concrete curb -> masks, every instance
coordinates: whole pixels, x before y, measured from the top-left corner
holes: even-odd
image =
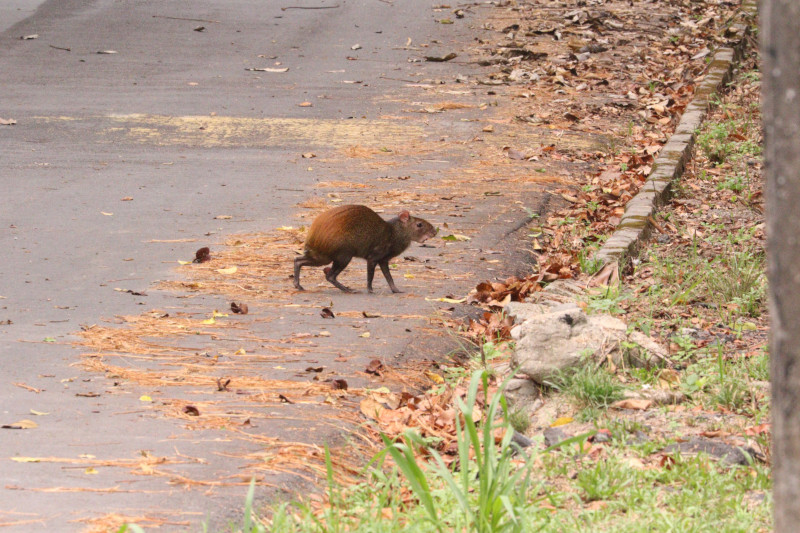
[[[743,0],[736,22],[727,31],[728,35],[740,36],[734,48],[726,47],[719,48],[714,54],[705,77],[697,87],[694,98],[686,108],[675,131],[660,152],[647,179],[641,189],[626,205],[622,219],[611,236],[594,256],[604,266],[614,263],[621,265],[630,257],[637,254],[642,244],[650,235],[652,225],[648,218],[653,216],[672,196],[672,184],[681,178],[686,163],[691,157],[696,131],[713,105],[711,97],[730,81],[734,65],[741,57],[745,48],[749,29],[743,18],[753,16],[757,13],[757,0]]]

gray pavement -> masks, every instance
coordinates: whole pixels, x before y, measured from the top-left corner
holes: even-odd
[[[244,366],[244,371],[293,380],[312,361],[333,368],[337,353],[354,356],[337,370],[358,385],[373,379],[357,373],[372,357],[435,357],[412,346],[423,337],[425,322],[410,318],[341,321],[332,327],[318,316],[318,308],[335,301],[339,311],[368,309],[400,317],[433,313],[437,306],[423,298],[465,293],[475,280],[496,272],[480,250],[503,248],[504,237],[525,218],[523,207],[544,209],[536,189],[515,203],[493,195],[474,205],[443,193],[454,170],[470,162],[471,154],[461,146],[479,131],[479,108],[452,115],[408,114],[421,90],[408,81],[452,80],[480,69],[466,62],[439,63],[409,62],[409,58],[465,48],[480,31],[479,13],[451,26],[436,21],[448,16],[422,1],[218,2],[119,2],[108,0],[52,0],[45,3],[13,1],[0,5],[0,117],[16,119],[16,126],[0,126],[0,354],[0,425],[34,419],[37,429],[0,429],[0,524],[6,531],[102,531],[112,512],[163,530],[197,530],[206,518],[217,530],[238,517],[250,475],[259,477],[262,502],[309,486],[296,476],[251,468],[260,446],[223,429],[194,427],[140,402],[140,396],[200,402],[218,397],[213,392],[142,386],[113,375],[86,371],[73,334],[82,327],[156,308],[202,314],[227,306],[223,296],[195,295],[189,299],[149,288],[158,280],[182,278],[175,260],[191,258],[196,248],[221,242],[226,236],[298,224],[298,202],[326,196],[313,186],[325,179],[365,182],[388,194],[395,185],[378,178],[411,175],[410,187],[442,197],[413,204],[413,213],[473,235],[472,243],[409,250],[447,272],[436,285],[396,277],[411,293],[395,299],[381,283],[379,295],[344,295],[305,272],[306,295],[292,295],[289,263],[280,291],[307,309],[282,309],[251,300],[252,314],[243,323],[255,336],[279,338],[328,327],[335,334],[317,340],[310,353],[282,364]],[[267,403],[258,411],[263,418],[250,431],[257,436],[315,443],[337,439],[335,430],[314,422],[313,406]],[[417,157],[410,153],[397,165],[383,169],[339,156],[345,146],[425,146],[453,140],[453,150]],[[216,342],[204,338],[197,353],[242,345],[236,337]],[[119,365],[156,372],[161,362],[130,358]],[[352,284],[363,287],[363,265],[353,265]],[[359,344],[364,326],[374,333],[369,344]],[[375,198],[350,192],[348,199],[365,203]],[[464,97],[479,100],[478,92],[458,86]],[[250,71],[246,68],[287,68],[287,72]],[[130,295],[114,288],[147,291],[147,296]],[[307,151],[318,152],[318,161],[300,158]],[[281,7],[327,7],[331,9],[285,9]],[[429,48],[407,49],[409,41]]]

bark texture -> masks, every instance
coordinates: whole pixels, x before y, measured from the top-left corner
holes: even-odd
[[[800,522],[800,402],[800,3],[796,0],[762,0],[760,8],[763,73],[763,115],[765,127],[765,144],[768,246],[768,272],[770,289],[772,384],[775,532],[796,532]]]

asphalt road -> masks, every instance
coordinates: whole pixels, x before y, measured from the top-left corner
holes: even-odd
[[[0,361],[0,423],[6,425],[32,418],[38,428],[0,430],[0,526],[9,531],[79,531],[114,523],[111,512],[165,530],[198,530],[203,519],[218,527],[237,517],[245,493],[246,471],[233,487],[223,483],[243,467],[234,457],[260,448],[213,428],[193,431],[142,406],[140,395],[171,394],[85,370],[73,334],[84,326],[154,308],[205,311],[226,305],[224,298],[198,294],[189,300],[149,288],[158,280],[179,279],[175,260],[190,259],[199,242],[217,242],[227,235],[271,230],[297,221],[298,203],[326,196],[314,187],[327,178],[367,182],[391,174],[430,178],[430,188],[471,157],[455,148],[451,157],[412,157],[386,170],[337,156],[346,146],[406,146],[452,140],[464,143],[479,131],[477,108],[452,117],[408,114],[417,81],[430,86],[479,69],[465,62],[425,63],[419,58],[465,48],[480,31],[477,13],[455,24],[439,24],[452,10],[432,10],[429,2],[368,0],[181,2],[172,1],[54,0],[42,3],[17,1],[0,5],[0,118],[16,120],[16,125],[0,126]],[[371,358],[393,356],[409,345],[409,322],[398,319],[374,329],[375,344],[356,348],[358,330],[330,343],[283,372],[288,375],[316,360],[348,351],[358,367]],[[292,298],[311,308],[334,300],[346,309],[380,308],[384,312],[427,313],[433,309],[418,294],[434,288],[402,280],[418,297],[392,299],[380,279],[381,295],[345,298],[332,288],[304,276],[309,293]],[[504,199],[490,199],[481,205],[459,206],[458,225],[489,248],[519,223],[523,210],[487,230]],[[274,322],[270,333],[278,336],[322,328],[317,310],[293,318],[251,301],[257,319]],[[318,442],[306,423],[273,422],[256,432]],[[466,292],[476,271],[461,264],[460,277],[447,275],[437,289]],[[291,491],[300,486],[292,476],[266,473],[265,484]],[[422,200],[415,211],[439,224],[448,221]],[[425,258],[444,257],[440,250],[416,250]],[[136,466],[152,457],[165,457],[163,464]],[[116,287],[149,292],[145,297],[119,292]],[[311,150],[324,157],[308,162],[300,155]],[[260,497],[268,499],[278,493],[265,488]],[[363,266],[352,277],[361,281]],[[130,367],[149,363],[129,360]]]

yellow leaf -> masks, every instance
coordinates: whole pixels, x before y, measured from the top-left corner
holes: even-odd
[[[290,231],[294,229],[292,226],[282,226],[277,228],[277,229],[283,231]]]
[[[246,353],[245,349],[241,348],[235,352],[234,351],[234,355],[245,355]]]
[[[430,380],[437,384],[442,384],[444,383],[444,379],[439,375],[435,373],[430,371],[426,371],[425,374]]]
[[[181,265],[187,265],[192,263],[190,261],[186,261],[178,260],[178,263]]]
[[[215,319],[213,317],[202,321],[201,323],[205,325],[211,325],[216,323]]]
[[[444,236],[440,237],[444,240],[449,241],[467,241],[471,240],[471,238],[467,236],[458,234],[452,234]]]
[[[98,472],[95,468],[91,467],[89,467],[85,469],[84,473],[90,475],[98,474]]]
[[[412,274],[404,274],[404,275],[405,278],[412,279],[416,277]]]
[[[113,213],[109,212],[102,212],[101,210],[101,214],[107,216],[113,216]]]
[[[48,415],[51,413],[45,412],[43,412],[32,409],[30,409],[30,413],[37,416],[43,416]]]
[[[11,457],[11,460],[16,462],[25,463],[36,463],[40,462],[40,458],[32,457]]]
[[[370,332],[366,332],[360,335],[359,336],[359,337],[368,338],[370,337]]]
[[[225,220],[232,219],[232,216],[228,215],[219,215],[214,217],[214,218],[220,220]]]
[[[385,409],[380,403],[375,400],[371,398],[364,398],[360,403],[360,409],[363,415],[367,417],[372,419],[379,420],[381,415]]]
[[[425,298],[426,301],[435,301],[454,304],[463,303],[466,301],[466,298],[456,299],[442,297],[440,298]]]
[[[214,310],[212,314],[212,317],[216,318],[217,317],[228,317],[229,315],[225,313],[220,312],[216,310]]]
[[[285,367],[281,366],[274,366],[273,369],[284,370],[285,370]]]
[[[38,427],[38,424],[28,419],[24,419],[17,422],[5,426],[14,429],[33,429]]]
[[[550,427],[556,427],[568,424],[573,422],[575,420],[571,417],[560,417],[551,423]]]
[[[232,267],[219,269],[215,270],[221,274],[232,274],[236,272],[237,272],[238,268],[235,266]]]
[[[142,402],[151,402],[153,401],[151,397],[147,395],[143,395],[138,399]]]

